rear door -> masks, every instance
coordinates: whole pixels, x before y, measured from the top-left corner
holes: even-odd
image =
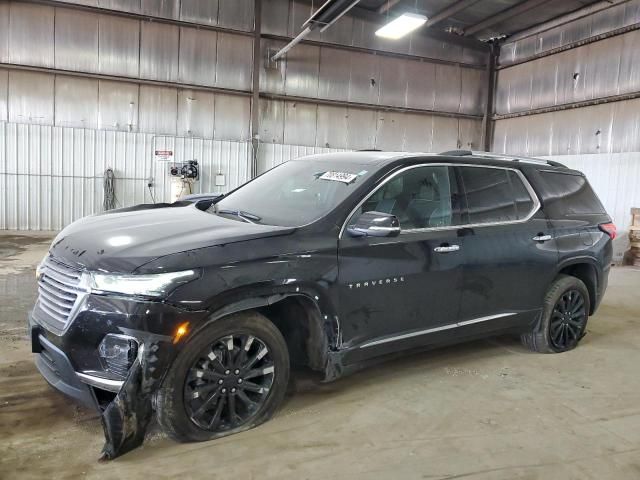
[[[542,305],[544,295],[555,275],[558,256],[552,237],[549,223],[540,208],[540,204],[533,190],[520,170],[508,168],[481,166],[459,166],[458,170],[466,204],[465,217],[468,227],[464,231],[464,264],[460,318],[460,325],[484,331],[491,328],[518,327],[534,321]]]

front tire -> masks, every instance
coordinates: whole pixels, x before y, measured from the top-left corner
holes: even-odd
[[[576,277],[565,275],[559,275],[550,287],[545,297],[541,320],[534,331],[523,334],[521,338],[523,344],[532,351],[543,353],[560,353],[574,349],[585,334],[590,308],[590,301],[588,289],[582,281]]]
[[[270,419],[282,402],[285,395],[290,373],[289,356],[285,340],[274,324],[261,314],[251,311],[232,315],[214,322],[195,335],[183,349],[174,362],[156,397],[157,418],[164,431],[173,438],[182,442],[210,440],[252,428]]]

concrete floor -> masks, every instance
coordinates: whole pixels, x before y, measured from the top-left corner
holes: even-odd
[[[640,479],[640,269],[614,267],[604,304],[590,323],[587,336],[577,350],[563,355],[540,355],[527,352],[512,338],[499,338],[405,357],[370,369],[327,386],[298,381],[298,388],[274,419],[259,428],[217,441],[197,444],[176,444],[153,427],[144,447],[110,463],[97,463],[102,443],[101,425],[95,414],[75,406],[47,386],[34,367],[25,333],[25,317],[36,296],[34,269],[51,240],[47,237],[0,236],[0,478],[167,478],[257,478],[326,479],[330,478],[417,479]]]

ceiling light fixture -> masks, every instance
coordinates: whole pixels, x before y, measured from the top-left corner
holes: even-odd
[[[428,19],[426,16],[418,14],[405,13],[391,21],[376,31],[376,36],[391,39],[399,39],[425,24]]]

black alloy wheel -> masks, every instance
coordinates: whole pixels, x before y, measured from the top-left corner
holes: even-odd
[[[573,289],[564,293],[559,299],[553,309],[550,321],[549,333],[551,342],[554,347],[560,350],[565,350],[571,348],[576,345],[583,335],[587,321],[587,305],[585,299],[580,291]]]
[[[184,389],[184,405],[188,416],[195,425],[204,430],[211,432],[222,432],[236,428],[248,423],[260,412],[267,399],[275,377],[275,364],[270,351],[265,342],[253,335],[247,333],[224,336],[214,341],[200,353],[186,375]]]

